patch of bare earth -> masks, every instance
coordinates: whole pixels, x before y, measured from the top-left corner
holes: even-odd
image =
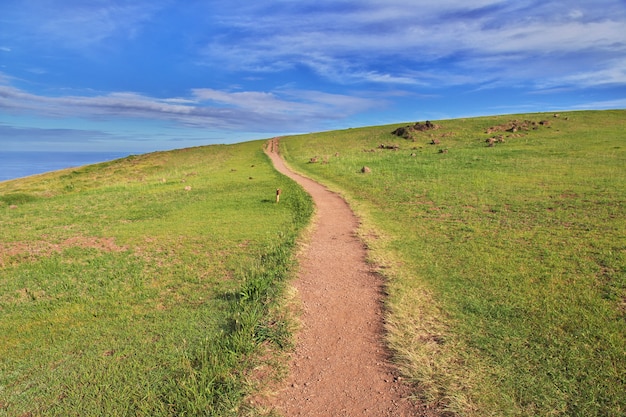
[[[278,138],[268,143],[267,151],[277,170],[301,184],[312,196],[317,208],[313,231],[308,245],[301,255],[298,279],[294,282],[302,310],[302,326],[296,336],[296,347],[291,359],[289,376],[273,398],[269,399],[269,407],[287,417],[298,416],[435,416],[434,412],[408,399],[412,392],[389,360],[389,353],[384,346],[383,310],[382,303],[383,283],[381,277],[374,273],[366,261],[366,250],[355,234],[359,222],[343,199],[312,180],[293,173],[285,165],[278,153]]]
[[[109,238],[89,236],[73,236],[62,241],[54,243],[43,240],[27,242],[14,242],[6,243],[0,242],[0,267],[5,266],[6,260],[10,258],[17,257],[24,259],[34,259],[41,257],[49,256],[53,253],[60,253],[64,250],[71,247],[92,248],[100,250],[104,252],[121,252],[129,249],[125,246],[118,246],[115,242],[114,238]]]

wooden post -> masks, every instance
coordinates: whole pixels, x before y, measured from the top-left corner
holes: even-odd
[[[281,191],[282,193],[281,189],[277,189],[276,192],[276,203],[279,203],[280,197]]]

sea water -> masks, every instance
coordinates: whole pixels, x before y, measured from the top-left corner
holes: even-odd
[[[0,181],[4,181],[66,168],[70,168],[118,159],[133,154],[132,152],[80,152],[58,151],[51,152],[35,151],[0,151]]]

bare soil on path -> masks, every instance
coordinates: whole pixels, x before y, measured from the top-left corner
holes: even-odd
[[[366,261],[366,249],[356,235],[358,220],[344,200],[318,183],[290,171],[278,154],[279,140],[275,138],[269,142],[266,150],[277,170],[298,182],[312,197],[316,206],[314,228],[306,247],[299,257],[299,274],[294,283],[302,310],[302,328],[297,332],[295,349],[291,359],[289,375],[275,397],[269,400],[273,408],[284,416],[434,416],[431,411],[407,399],[411,392],[389,361],[389,354],[384,345],[383,306],[383,282]]]

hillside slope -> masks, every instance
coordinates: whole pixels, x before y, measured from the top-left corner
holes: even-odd
[[[249,373],[269,358],[267,351],[289,345],[288,322],[279,309],[284,282],[291,274],[295,240],[313,212],[310,198],[294,183],[274,171],[259,141],[236,145],[203,147],[155,153],[0,183],[0,416],[106,416],[237,415],[243,411],[242,399],[252,388]],[[285,190],[281,205],[274,204],[275,188]]]
[[[563,415],[572,416],[618,416],[626,412],[626,292],[626,110],[611,111],[513,115],[402,124],[287,137],[280,139],[283,155],[293,168],[343,193],[364,222],[360,232],[371,251],[369,256],[387,278],[388,340],[423,400],[458,415],[477,416]]]

